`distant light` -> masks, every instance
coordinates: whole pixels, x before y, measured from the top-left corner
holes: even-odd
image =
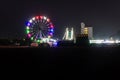
[[[50,22],[50,19],[47,19],[47,22]]]
[[[53,32],[53,29],[50,29],[51,32]]]
[[[46,43],[49,42],[49,38],[43,38],[42,41]]]
[[[48,18],[44,16],[45,21],[46,19]]]
[[[53,25],[49,26],[52,28],[53,28]]]
[[[104,43],[115,43],[115,41],[111,40],[108,40],[104,41]]]
[[[89,40],[90,43],[95,43],[99,44],[103,43],[104,40]]]
[[[50,33],[50,35],[53,35],[53,33]]]
[[[36,16],[36,19],[39,19],[39,16]]]
[[[33,22],[32,19],[28,22],[32,23]]]
[[[48,36],[48,38],[51,38],[51,36]]]
[[[44,16],[40,16],[41,20],[43,17]]]
[[[31,34],[28,34],[28,37],[31,37]]]
[[[32,20],[35,20],[35,17],[33,17]]]
[[[31,28],[27,26],[26,29],[29,30]]]
[[[33,40],[33,37],[31,37],[31,40]]]
[[[27,26],[30,26],[30,23],[28,23]]]
[[[83,28],[86,30],[88,30],[88,28]]]
[[[38,43],[40,43],[40,40],[37,40]]]
[[[27,34],[30,33],[29,29],[28,31],[27,29]]]

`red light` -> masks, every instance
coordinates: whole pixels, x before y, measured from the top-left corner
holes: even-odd
[[[39,16],[36,16],[36,19],[39,19]]]
[[[41,20],[43,17],[44,16],[40,16]]]
[[[28,37],[31,37],[31,34],[28,34]]]
[[[53,25],[49,26],[52,28],[53,28]]]

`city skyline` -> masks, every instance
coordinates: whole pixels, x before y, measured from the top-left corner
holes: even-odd
[[[45,15],[49,17],[54,25],[55,25],[55,32],[54,36],[60,38],[64,35],[65,28],[68,26],[73,27],[77,31],[75,32],[79,32],[81,26],[81,22],[83,22],[87,25],[93,27],[94,31],[94,37],[108,37],[114,34],[120,30],[120,22],[119,24],[120,16],[120,7],[119,3],[120,1],[116,1],[110,0],[112,1],[106,1],[102,0],[100,1],[96,0],[86,1],[88,0],[80,1],[54,1],[40,0],[30,1],[24,0],[26,1],[1,1],[0,6],[1,14],[0,12],[1,18],[0,37],[24,37],[25,33],[25,23],[32,17],[38,15]]]

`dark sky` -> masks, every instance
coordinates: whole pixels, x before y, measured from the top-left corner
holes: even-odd
[[[105,36],[106,37],[112,35],[118,31],[120,30],[120,1],[110,0],[77,0],[79,1],[73,0],[59,0],[54,1],[50,0],[26,0],[20,1],[14,0],[16,1],[10,0],[1,0],[0,3],[0,37],[24,37],[25,33],[25,23],[32,17],[38,15],[45,15],[49,17],[54,25],[55,25],[55,35],[54,37],[60,38],[63,36],[65,29],[66,26],[73,27],[74,27],[75,31],[78,32],[79,32],[80,27],[80,23],[82,22],[86,23],[87,26],[92,26],[94,30],[94,37],[96,37],[96,38]]]

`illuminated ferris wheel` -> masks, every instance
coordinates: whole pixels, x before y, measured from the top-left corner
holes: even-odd
[[[28,22],[26,26],[26,31],[28,39],[29,37],[32,41],[36,42],[40,42],[46,38],[51,38],[53,36],[54,28],[53,24],[52,23],[49,18],[48,18],[45,16],[37,16],[32,18],[28,21]]]

